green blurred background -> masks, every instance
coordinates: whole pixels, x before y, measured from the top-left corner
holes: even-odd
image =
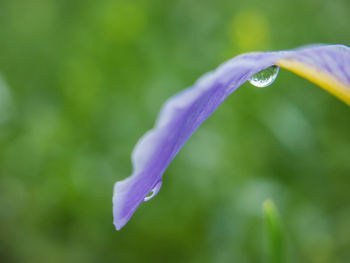
[[[350,108],[313,84],[283,69],[272,86],[261,90],[245,83],[202,126],[188,142],[165,173],[162,189],[152,201],[142,204],[126,227],[117,233],[112,223],[112,191],[114,182],[131,174],[130,154],[138,139],[153,125],[161,105],[168,97],[194,83],[198,77],[231,57],[246,51],[288,49],[311,43],[335,43],[350,44],[350,2],[346,0],[297,0],[293,1],[223,0],[210,1],[196,0],[167,1],[161,0],[120,1],[104,0],[0,0],[0,263],[67,262],[270,262],[268,229],[261,206],[266,198],[272,198],[280,214],[286,262],[350,262]]]

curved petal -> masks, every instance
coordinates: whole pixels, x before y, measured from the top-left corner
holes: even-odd
[[[136,209],[152,189],[159,190],[163,173],[182,147],[203,121],[207,119],[226,98],[253,75],[262,70],[276,64],[291,70],[319,84],[346,102],[350,102],[350,48],[339,45],[326,45],[309,47],[297,50],[287,51],[249,53],[238,56],[222,64],[215,70],[204,75],[191,87],[172,97],[164,104],[154,128],[146,133],[138,142],[132,154],[133,172],[132,176],[116,183],[114,187],[113,206],[114,224],[117,230],[121,229],[128,221]]]
[[[308,50],[301,50],[291,57],[280,60],[276,64],[293,72],[313,82],[323,88],[349,105],[350,105],[350,56],[349,47],[339,45],[337,46],[322,46]]]

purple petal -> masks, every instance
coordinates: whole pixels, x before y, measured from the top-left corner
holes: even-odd
[[[303,49],[291,51],[248,53],[238,56],[222,64],[215,70],[204,75],[191,87],[179,93],[171,98],[164,104],[154,128],[146,133],[138,142],[132,154],[133,172],[132,176],[116,183],[114,187],[113,206],[114,224],[117,230],[121,229],[128,221],[136,209],[149,193],[154,188],[154,196],[160,188],[163,174],[178,152],[203,121],[207,119],[226,98],[254,74],[279,62],[284,66],[283,62],[293,59],[315,68],[322,73],[326,72],[343,84],[350,90],[350,49],[344,46],[334,45],[307,47]]]
[[[297,51],[291,57],[287,57],[277,62],[277,64],[313,82],[326,90],[346,103],[350,106],[350,54],[348,46],[335,45],[333,46],[321,46]]]

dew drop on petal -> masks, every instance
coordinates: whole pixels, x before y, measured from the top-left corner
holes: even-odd
[[[147,195],[144,199],[144,202],[151,200],[159,191],[161,187],[162,183],[161,179],[155,186]]]
[[[249,80],[250,83],[255,86],[258,87],[262,88],[268,86],[273,83],[277,76],[279,71],[279,67],[275,65],[272,66],[257,73],[252,76]]]

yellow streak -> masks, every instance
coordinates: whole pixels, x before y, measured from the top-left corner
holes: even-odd
[[[350,106],[350,86],[346,84],[341,82],[329,73],[311,66],[294,59],[284,59],[277,62],[276,64],[301,76],[318,85],[344,102]]]

